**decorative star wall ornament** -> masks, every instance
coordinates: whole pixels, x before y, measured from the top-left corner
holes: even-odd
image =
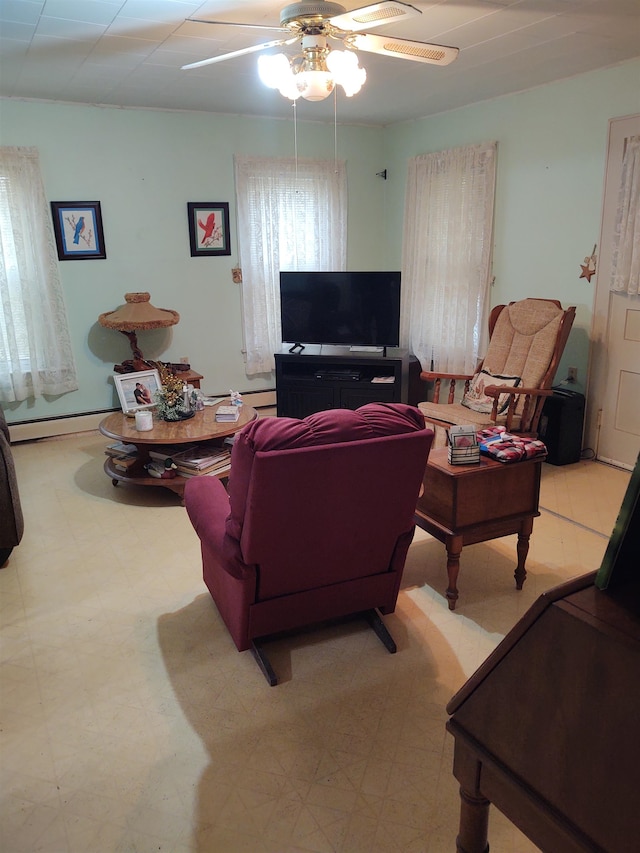
[[[589,283],[596,270],[596,264],[597,260],[596,251],[597,244],[596,243],[590,256],[585,257],[584,263],[580,265],[581,271],[579,278],[586,278]]]

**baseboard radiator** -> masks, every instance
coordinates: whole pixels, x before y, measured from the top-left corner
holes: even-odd
[[[11,443],[32,440],[55,437],[97,430],[100,423],[106,416],[117,409],[109,409],[100,411],[60,417],[30,421],[17,422],[9,424],[9,428]],[[265,390],[267,391],[247,392],[242,394],[244,402],[257,409],[267,409],[276,406],[276,390]]]

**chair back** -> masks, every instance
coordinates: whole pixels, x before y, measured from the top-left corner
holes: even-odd
[[[401,556],[403,562],[414,528],[414,511],[433,435],[416,408],[399,404],[368,404],[355,412],[347,410],[324,411],[303,420],[284,418],[258,420],[245,427],[234,443],[229,491],[231,511],[226,525],[227,537],[237,542],[240,562],[259,566],[256,599],[265,600],[388,572]],[[401,536],[410,537],[401,555],[395,553]]]
[[[529,298],[494,308],[490,320],[490,341],[482,367],[494,374],[521,376],[521,387],[546,389],[550,387],[569,333],[575,313],[575,306],[564,310],[560,303],[554,300]]]
[[[521,377],[520,387],[542,390],[550,390],[575,317],[575,306],[564,309],[558,300],[527,298],[519,301],[497,306],[492,310],[489,321],[490,340],[482,367],[495,375],[516,376]],[[520,422],[519,430],[524,432],[536,432],[545,397],[538,397],[530,407],[526,423]],[[518,401],[515,411],[522,412],[524,397]]]

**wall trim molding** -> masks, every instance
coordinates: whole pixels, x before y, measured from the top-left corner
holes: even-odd
[[[49,419],[17,422],[8,424],[11,443],[48,438],[98,430],[100,422],[110,413],[119,409],[114,408],[95,412],[82,413],[77,415],[59,416]],[[272,390],[242,393],[243,401],[257,409],[261,408],[272,407],[276,405],[276,390]]]

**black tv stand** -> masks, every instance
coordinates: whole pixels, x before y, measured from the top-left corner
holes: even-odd
[[[295,353],[297,349],[301,354],[305,347],[305,346],[300,343],[295,343],[289,348],[288,352],[291,353]]]
[[[362,353],[371,353],[376,355],[380,355],[386,358],[387,352],[387,346],[374,347],[362,346],[351,346],[348,352],[357,354]]]
[[[417,359],[406,350],[388,348],[386,352],[351,352],[348,347],[314,347],[304,353],[283,352],[275,354],[276,372],[277,416],[301,418],[318,411],[334,408],[355,409],[369,402],[402,402],[415,404],[424,398],[420,377],[420,365]]]

